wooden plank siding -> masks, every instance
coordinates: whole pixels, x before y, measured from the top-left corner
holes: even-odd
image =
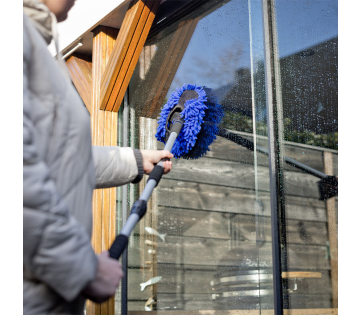
[[[156,190],[158,194],[158,223],[152,226],[160,233],[166,233],[165,242],[157,237],[150,238],[156,243],[154,255],[157,261],[157,274],[164,278],[156,285],[157,295],[157,308],[176,312],[174,307],[188,312],[198,310],[213,309],[216,315],[221,307],[212,298],[213,290],[210,284],[219,267],[231,269],[241,264],[244,248],[258,253],[259,257],[271,265],[271,235],[269,178],[267,157],[264,155],[257,167],[259,192],[255,193],[255,174],[253,152],[222,138],[218,138],[212,145],[210,154],[198,160],[174,159],[172,172],[164,176]],[[294,278],[285,275],[289,282],[290,296],[290,306],[295,308],[300,304],[311,313],[311,308],[328,307],[331,315],[331,266],[329,256],[328,218],[325,203],[319,199],[317,184],[319,179],[289,166],[285,172],[286,208],[287,217],[286,222],[288,253],[288,271],[300,277]],[[139,283],[148,280],[140,277],[146,275],[152,270],[137,258],[149,248],[144,241],[150,239],[148,234],[142,229],[135,229],[135,236],[141,240],[138,248],[134,248],[129,260],[129,288],[132,288],[129,297],[129,310],[143,310],[146,302],[152,295],[151,287],[142,292],[138,289]],[[321,151],[289,144],[285,149],[293,159],[299,158],[305,163],[309,160],[313,167],[321,171],[325,169]],[[256,217],[254,211],[254,204],[258,197],[264,205],[264,242],[260,248],[256,248]],[[261,146],[266,146],[266,139],[260,139]],[[249,307],[238,303],[238,309]],[[147,130],[148,137],[154,136]],[[293,292],[295,282],[298,288]],[[162,148],[162,144],[158,144],[158,149]]]
[[[94,30],[92,66],[92,74],[93,82],[91,108],[91,124],[93,145],[101,146],[110,145],[117,145],[117,113],[111,112],[107,112],[100,110],[100,82],[114,45],[118,30],[109,27],[99,26]],[[108,250],[115,237],[116,209],[116,188],[110,188],[106,189],[98,189],[94,191],[93,198],[93,230],[92,241],[93,247],[96,253],[100,253],[105,250]],[[114,314],[114,297],[109,300],[101,304],[97,304],[87,301],[87,314],[95,315],[110,314]]]
[[[69,74],[73,83],[89,112],[91,111],[91,105],[92,83],[92,63],[84,59],[77,57],[73,55],[65,61],[69,70]]]
[[[108,67],[106,69],[101,82],[101,104],[100,108],[104,110],[117,112],[119,109],[132,75],[153,22],[160,1],[150,0],[139,0],[131,4],[126,14],[116,41],[113,53],[110,58]]]

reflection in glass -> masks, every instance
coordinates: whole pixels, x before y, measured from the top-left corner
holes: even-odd
[[[174,159],[172,172],[162,178],[148,207],[148,212],[135,232],[129,254],[129,286],[128,311],[179,310],[246,310],[266,308],[273,308],[269,181],[268,160],[266,155],[257,156],[255,151],[219,135],[211,146],[211,152],[199,160]],[[208,1],[191,13],[157,33],[151,35],[144,48],[130,85],[130,103],[136,108],[140,148],[150,148],[154,143],[158,114],[172,91],[186,83],[202,85],[212,89],[226,113],[221,127],[246,141],[267,148],[265,100],[261,10],[260,1]],[[141,291],[140,284],[149,283],[153,279],[159,280]],[[157,148],[163,148],[162,143],[156,143]],[[254,129],[259,136],[254,138]]]
[[[274,309],[269,172],[267,111],[266,106],[262,11],[261,0],[239,0],[225,1],[215,0],[205,2],[196,9],[161,30],[151,33],[141,55],[130,84],[129,93],[130,106],[135,109],[134,127],[132,134],[136,133],[135,147],[158,149],[164,147],[155,140],[157,116],[172,91],[186,83],[206,86],[214,92],[226,112],[221,127],[251,145],[245,146],[229,137],[219,136],[211,146],[211,152],[199,160],[173,160],[173,172],[163,177],[148,204],[148,212],[136,229],[129,243],[128,313],[135,311],[177,311]],[[276,13],[283,112],[284,139],[282,151],[284,155],[322,173],[337,176],[337,1],[288,1],[276,0]],[[283,245],[287,252],[287,264],[283,267],[284,307],[294,309],[337,308],[337,268],[336,197],[320,200],[318,185],[319,178],[288,164],[284,164],[285,217],[282,222],[286,229]],[[137,200],[137,190],[131,190],[129,199]]]
[[[284,142],[282,150],[285,156],[300,162],[315,170],[328,175],[337,175],[338,124],[337,109],[337,56],[338,48],[337,25],[337,1],[292,1],[276,0],[275,7],[277,28],[282,102],[283,106]],[[286,229],[281,246],[287,250],[287,260],[282,267],[282,275],[284,287],[284,308],[296,309],[337,308],[337,197],[328,198],[322,202],[319,187],[319,178],[310,173],[306,174],[291,166],[284,166],[285,216],[283,223]]]

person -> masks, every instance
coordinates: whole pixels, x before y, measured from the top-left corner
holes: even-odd
[[[109,257],[108,251],[96,255],[91,245],[92,213],[92,194],[94,188],[104,188],[139,182],[144,174],[149,174],[156,163],[162,159],[174,157],[170,152],[162,150],[138,150],[125,147],[100,147],[91,145],[90,116],[63,68],[65,62],[53,59],[46,46],[54,39],[57,45],[56,23],[65,20],[75,0],[23,0],[23,21],[23,306],[24,314],[83,314],[85,300],[88,298],[99,303],[114,295],[120,280],[123,276],[123,271],[119,262]],[[168,173],[172,167],[171,161],[165,161],[164,166],[164,174]]]

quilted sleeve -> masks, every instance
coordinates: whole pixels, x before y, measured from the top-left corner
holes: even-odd
[[[130,183],[137,183],[142,179],[144,171],[143,170],[141,151],[127,147],[105,146],[93,146],[93,154],[96,173],[96,188],[106,188],[118,186]]]

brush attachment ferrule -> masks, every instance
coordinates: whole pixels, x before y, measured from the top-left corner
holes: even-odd
[[[144,216],[147,210],[147,202],[144,200],[143,200],[140,199],[135,202],[134,203],[131,209],[131,214],[134,213],[138,214],[139,218],[139,220]]]

